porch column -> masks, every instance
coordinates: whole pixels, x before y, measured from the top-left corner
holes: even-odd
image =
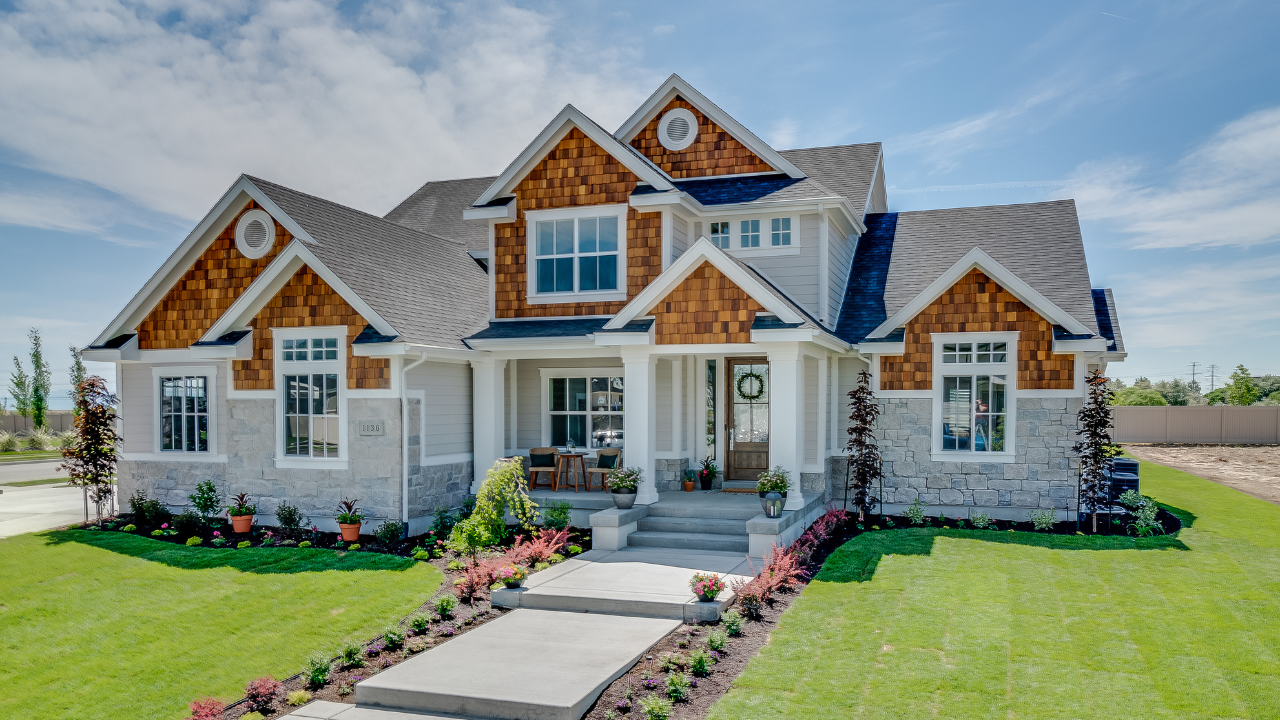
[[[770,466],[780,466],[790,474],[791,480],[784,510],[798,510],[804,507],[801,485],[801,473],[803,466],[804,443],[803,438],[804,421],[803,414],[802,357],[797,347],[777,350],[771,350],[768,354],[771,387],[770,394],[769,456]]]
[[[658,496],[655,483],[656,405],[656,358],[648,354],[647,347],[641,352],[628,351],[624,346],[622,353],[624,368],[624,455],[626,467],[640,467],[643,472],[642,481],[637,491],[636,503],[645,505],[657,502]]]
[[[470,361],[472,368],[473,428],[473,480],[470,491],[473,495],[477,493],[487,472],[498,459],[505,455],[505,393],[504,386],[506,361],[487,357]]]

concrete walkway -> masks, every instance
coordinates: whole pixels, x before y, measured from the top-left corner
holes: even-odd
[[[0,538],[31,532],[35,532],[84,521],[83,493],[81,489],[62,485],[40,485],[24,487],[0,485]],[[58,477],[65,477],[65,473],[59,473],[56,469],[61,460],[45,463],[21,464],[9,467],[0,464],[0,483]]]

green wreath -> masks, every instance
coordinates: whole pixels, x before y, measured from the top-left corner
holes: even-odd
[[[754,401],[759,399],[763,396],[765,389],[765,383],[764,379],[760,374],[753,372],[748,372],[739,377],[736,386],[737,393],[743,398],[749,401]],[[750,394],[744,391],[744,383],[751,378],[756,381],[758,390],[754,394]]]

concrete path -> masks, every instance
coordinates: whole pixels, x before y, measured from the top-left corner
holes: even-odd
[[[84,505],[82,489],[60,485],[40,485],[27,487],[1,486],[0,503],[0,538],[31,532],[41,531],[84,521]],[[91,505],[90,510],[92,516],[94,509]]]
[[[67,477],[67,473],[56,469],[63,462],[59,458],[45,462],[8,462],[0,463],[0,489],[4,489],[4,483],[19,481]]]

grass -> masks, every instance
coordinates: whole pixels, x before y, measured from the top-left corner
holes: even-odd
[[[17,451],[15,452],[0,452],[0,463],[22,461],[42,460],[49,459],[60,459],[62,456],[60,451]]]
[[[21,535],[0,542],[0,718],[185,718],[187,702],[199,696],[239,699],[248,680],[270,673],[280,680],[301,670],[304,659],[314,650],[333,650],[343,638],[367,639],[422,604],[442,583],[442,575],[430,565],[391,556],[309,549],[267,549],[225,550],[177,545],[121,533],[74,530]]]
[[[0,484],[5,486],[26,487],[40,485],[47,485],[61,483],[68,483],[68,478],[54,478],[6,482]]]
[[[1085,718],[1275,718],[1280,707],[1280,507],[1179,471],[1144,462],[1141,467],[1143,490],[1183,517],[1186,526],[1177,538],[1078,537],[1006,532],[910,529],[861,535],[839,549],[781,620],[770,641],[711,712],[710,718]]]

